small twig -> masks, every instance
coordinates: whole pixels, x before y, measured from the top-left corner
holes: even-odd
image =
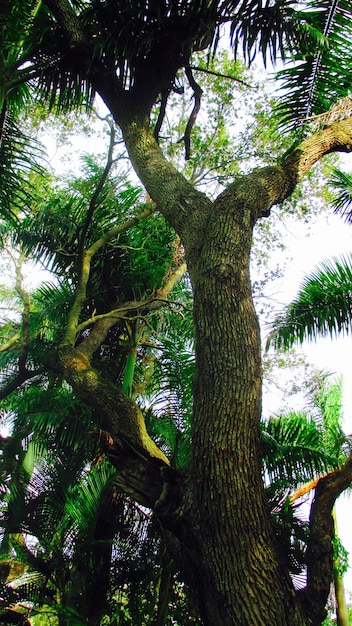
[[[199,84],[195,80],[190,67],[186,67],[185,72],[190,85],[193,90],[194,94],[194,106],[188,121],[186,127],[184,135],[182,139],[185,145],[185,160],[189,160],[191,155],[190,145],[190,141],[191,133],[197,118],[200,109],[201,103],[201,97],[203,92]]]
[[[160,108],[156,124],[154,130],[154,136],[157,142],[159,143],[159,136],[163,121],[164,121],[166,110],[167,101],[170,93],[170,90],[163,92],[161,101],[160,106]]]
[[[233,76],[214,71],[199,67],[199,66],[190,65],[186,67],[190,68],[189,69],[201,72],[221,78],[223,78],[231,80],[240,84],[250,89],[254,89],[253,87],[244,81]]]

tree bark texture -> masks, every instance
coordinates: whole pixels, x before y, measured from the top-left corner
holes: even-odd
[[[205,607],[205,614],[211,615],[209,624],[283,624],[305,623],[299,607],[294,605],[294,594],[290,580],[280,568],[265,503],[261,472],[259,433],[261,406],[261,371],[259,327],[252,300],[249,267],[252,230],[255,221],[250,198],[248,203],[242,180],[239,185],[228,190],[215,202],[209,221],[198,263],[190,268],[194,294],[196,353],[197,364],[194,395],[192,479],[194,508],[196,512],[199,541],[200,572],[204,573],[204,586],[203,597],[206,604],[210,599],[208,591],[210,586],[217,589],[219,613],[215,618],[211,606]],[[249,196],[254,192],[249,178],[247,179]],[[260,594],[260,604],[255,601],[256,594]]]

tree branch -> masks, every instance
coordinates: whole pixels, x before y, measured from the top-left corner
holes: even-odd
[[[90,50],[90,43],[79,19],[75,14],[68,0],[44,0],[44,4],[48,7],[57,20],[63,30],[70,47],[74,50],[80,49],[85,51]]]
[[[45,368],[43,367],[32,371],[25,369],[18,373],[14,378],[4,385],[0,391],[0,400],[4,399],[7,397],[17,389],[25,382],[38,376],[39,376],[45,372]]]
[[[86,298],[86,289],[90,273],[91,261],[94,254],[111,240],[138,223],[143,219],[150,216],[155,210],[155,206],[147,209],[135,217],[128,220],[124,223],[113,228],[89,247],[82,255],[81,265],[78,282],[75,292],[75,297],[74,302],[69,312],[66,331],[64,339],[61,345],[74,345],[78,333],[80,328],[79,323],[79,318],[81,310]]]
[[[118,449],[128,443],[131,448],[143,451],[144,455],[157,459],[164,464],[169,464],[167,458],[148,435],[142,413],[138,405],[125,394],[120,387],[108,380],[104,380],[91,365],[88,358],[81,350],[66,345],[58,349],[56,367],[61,371],[78,396],[89,406],[96,410],[102,421],[103,427],[111,436]]]
[[[352,152],[352,117],[341,121],[336,122],[312,135],[284,157],[281,164],[259,168],[246,175],[240,177],[221,194],[216,198],[216,204],[222,199],[229,201],[231,196],[234,209],[241,204],[249,208],[254,223],[259,218],[269,216],[271,207],[282,202],[291,195],[297,185],[316,162],[326,155],[333,152]]]
[[[189,68],[189,69],[197,71],[211,75],[216,77],[228,79],[238,83],[244,86],[249,89],[253,89],[253,87],[248,83],[242,80],[230,75],[200,67],[200,66],[189,65],[184,67]]]
[[[104,170],[90,200],[86,218],[82,230],[79,242],[79,251],[78,253],[79,263],[82,264],[82,259],[84,252],[84,247],[87,233],[95,210],[97,206],[97,202],[100,194],[106,182],[113,164],[113,152],[115,144],[115,138],[116,134],[114,125],[112,121],[106,118],[106,120],[110,127],[110,138],[107,158]],[[79,267],[80,271],[82,271],[82,267]]]
[[[201,99],[203,92],[199,84],[195,80],[191,69],[189,66],[185,68],[185,71],[189,84],[193,90],[194,102],[194,106],[192,110],[191,114],[187,123],[184,135],[179,142],[184,140],[185,148],[185,161],[189,160],[191,155],[191,133],[199,112],[201,104]]]
[[[138,316],[145,316],[146,314],[156,310],[169,303],[168,298],[173,288],[181,279],[187,269],[186,263],[182,263],[171,275],[166,283],[162,288],[158,290],[157,295],[143,300],[125,303],[118,308],[105,314],[94,316],[89,320],[82,323],[79,327],[82,330],[91,324],[95,324],[89,335],[83,339],[78,348],[85,354],[87,358],[91,358],[92,354],[98,349],[108,332],[116,323],[119,319],[128,317],[132,314],[138,312]]]
[[[294,186],[305,176],[314,164],[324,156],[333,152],[343,152],[347,153],[352,152],[352,117],[339,121],[337,121],[313,134],[285,157],[282,162],[282,166],[289,176]]]
[[[23,280],[22,267],[25,257],[23,252],[21,252],[16,265],[16,279],[15,288],[23,303],[21,330],[21,338],[20,343],[21,347],[18,362],[19,372],[26,372],[26,363],[30,344],[29,325],[30,303],[29,295],[23,286]]]
[[[131,120],[120,122],[126,146],[133,166],[137,174],[160,211],[177,232],[188,251],[188,263],[191,259],[190,254],[190,247],[195,258],[199,259],[199,250],[202,244],[202,236],[205,229],[208,217],[213,205],[212,201],[194,187],[165,157],[156,141],[147,116],[137,115]],[[112,110],[119,124],[119,116],[115,105],[111,103]]]
[[[310,536],[307,551],[307,585],[302,594],[302,599],[307,613],[312,621],[312,626],[320,626],[325,616],[325,607],[333,575],[333,557],[332,540],[334,536],[334,526],[332,511],[337,497],[352,483],[352,453],[343,466],[319,480],[315,492],[314,500],[312,504],[310,518]]]
[[[20,334],[18,331],[16,334],[12,336],[12,337],[2,344],[0,346],[0,352],[4,352],[9,350],[13,348],[18,342],[20,338]]]

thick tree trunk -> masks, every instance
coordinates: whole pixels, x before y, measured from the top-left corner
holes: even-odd
[[[197,368],[194,395],[192,482],[194,507],[198,532],[198,568],[203,600],[203,614],[206,625],[304,625],[306,621],[295,595],[289,575],[280,567],[265,501],[261,471],[259,431],[261,408],[261,352],[259,326],[252,300],[249,267],[254,212],[248,204],[240,186],[240,194],[234,188],[222,195],[214,205],[198,264],[190,267],[194,296]],[[250,177],[247,182],[251,190]]]
[[[196,345],[196,367],[192,445],[193,453],[188,480],[167,467],[165,458],[148,436],[138,407],[117,387],[99,378],[92,368],[82,345],[79,351],[67,345],[60,350],[61,366],[79,396],[100,412],[106,425],[105,450],[120,472],[121,488],[130,493],[140,502],[154,508],[162,524],[176,535],[180,541],[185,574],[197,596],[205,626],[288,626],[303,626],[320,623],[326,590],[325,580],[319,591],[314,577],[306,596],[295,593],[288,573],[280,562],[265,501],[261,472],[259,429],[261,406],[261,353],[259,327],[252,300],[249,267],[253,226],[258,218],[268,215],[273,204],[281,201],[291,193],[297,181],[314,162],[317,146],[306,142],[307,158],[300,158],[302,148],[281,165],[256,170],[229,187],[214,203],[193,188],[164,158],[153,137],[146,116],[136,114],[131,123],[122,124],[126,143],[134,166],[157,205],[182,238],[194,292],[194,314]],[[318,596],[313,611],[308,608],[311,594]],[[321,141],[326,151],[331,151],[336,132],[328,146]],[[329,554],[325,554],[324,572],[329,570]],[[321,530],[316,527],[319,546],[321,542]]]

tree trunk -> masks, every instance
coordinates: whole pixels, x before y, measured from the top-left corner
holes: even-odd
[[[234,187],[215,202],[198,262],[189,268],[194,292],[194,308],[197,364],[194,394],[192,481],[193,498],[198,538],[198,567],[205,625],[300,625],[306,624],[305,617],[296,599],[290,578],[280,566],[265,501],[261,471],[259,429],[261,409],[261,352],[259,326],[252,299],[249,266],[254,212],[240,189]]]

